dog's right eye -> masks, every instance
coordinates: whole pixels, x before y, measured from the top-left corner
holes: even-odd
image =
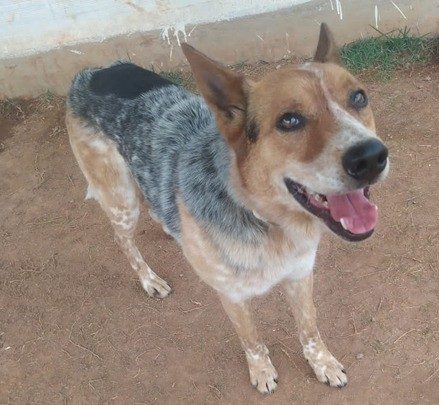
[[[286,112],[279,119],[277,124],[277,128],[282,131],[295,131],[300,129],[304,127],[306,123],[306,119],[301,114],[297,113]]]
[[[352,92],[349,97],[349,101],[352,107],[356,109],[357,110],[359,110],[367,106],[368,102],[368,99],[366,93],[362,90],[358,90],[353,92]]]

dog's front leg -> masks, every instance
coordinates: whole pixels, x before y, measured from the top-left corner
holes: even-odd
[[[312,296],[313,290],[313,273],[303,279],[297,281],[287,280],[284,284],[287,294],[298,329],[300,341],[302,345],[304,355],[313,369],[318,380],[331,386],[341,388],[347,384],[347,377],[344,368],[328,350],[322,340],[316,324],[316,310],[314,305]]]
[[[225,296],[221,295],[221,300],[224,308],[235,328],[245,352],[248,363],[251,383],[254,386],[262,393],[270,393],[274,391],[277,386],[277,381],[278,375],[269,357],[269,353],[267,347],[258,338],[257,331],[252,321],[248,305],[244,302],[234,302]]]

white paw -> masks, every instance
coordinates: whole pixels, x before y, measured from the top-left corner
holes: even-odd
[[[347,385],[347,381],[348,381],[345,369],[329,352],[328,355],[325,354],[323,359],[312,362],[313,361],[308,360],[315,373],[318,380],[332,387],[336,387],[341,388]]]
[[[164,298],[169,295],[171,291],[171,287],[167,284],[168,283],[151,271],[149,275],[140,279],[143,289],[147,292],[150,297],[155,297]]]
[[[254,363],[251,366],[249,363],[250,380],[252,385],[257,388],[258,391],[265,394],[273,393],[277,386],[278,379],[278,375],[276,370],[272,364],[268,356],[267,355],[264,359]]]

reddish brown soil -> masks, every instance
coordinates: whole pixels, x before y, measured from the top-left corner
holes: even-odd
[[[96,202],[84,202],[85,181],[72,156],[63,122],[64,109],[62,100],[42,98],[9,109],[0,123],[0,403],[116,403],[120,404],[185,403],[275,403],[384,404],[439,403],[439,351],[438,196],[439,190],[438,143],[439,68],[431,66],[400,73],[389,83],[369,83],[380,134],[391,148],[392,172],[387,183],[375,189],[374,198],[380,206],[381,222],[374,237],[364,243],[348,244],[328,234],[318,255],[315,298],[318,308],[320,330],[330,349],[347,367],[350,382],[345,390],[332,389],[317,382],[301,353],[293,321],[279,288],[255,302],[255,319],[271,353],[280,376],[278,390],[271,397],[263,397],[250,386],[245,358],[236,336],[215,295],[190,269],[176,244],[144,213],[137,234],[138,245],[152,268],[172,284],[175,293],[163,301],[148,298],[141,288],[136,276],[114,242],[111,227]]]

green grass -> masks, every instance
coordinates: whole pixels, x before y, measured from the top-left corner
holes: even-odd
[[[162,77],[174,83],[175,84],[180,85],[191,91],[196,92],[198,92],[197,91],[194,80],[191,73],[186,71],[182,72],[178,71],[164,71],[159,73]]]
[[[9,117],[21,114],[25,114],[23,112],[22,106],[23,108],[23,102],[19,99],[6,99],[4,100],[0,100],[0,117]]]
[[[160,76],[174,83],[175,84],[183,86],[186,84],[187,79],[182,73],[175,71],[163,71],[165,72],[160,72]]]
[[[413,64],[426,62],[431,59],[433,50],[436,44],[437,38],[434,40],[425,36],[413,36],[407,28],[405,29],[391,32],[386,34],[380,32],[380,36],[376,37],[361,39],[346,45],[341,48],[341,55],[348,69],[355,73],[359,73],[368,70],[372,70],[378,73],[381,78],[388,78],[394,70],[400,67],[406,67]]]

